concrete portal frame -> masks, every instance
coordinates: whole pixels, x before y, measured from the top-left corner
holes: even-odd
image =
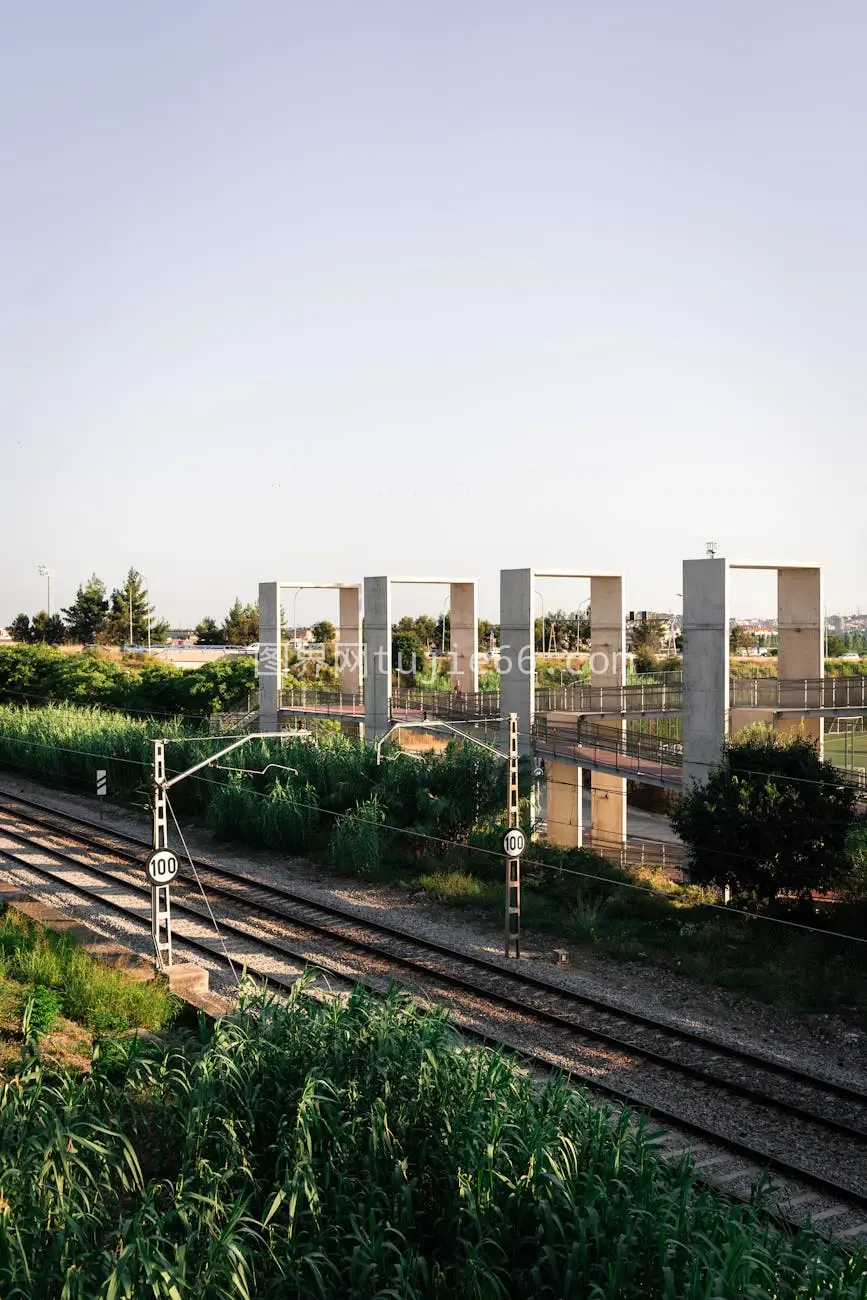
[[[476,579],[463,577],[430,577],[382,575],[364,578],[364,648],[365,726],[367,737],[374,740],[384,735],[391,726],[392,664],[392,586],[397,585],[444,585],[450,588],[450,638],[451,656],[450,685],[464,693],[476,693],[478,689],[478,620]]]
[[[259,680],[260,729],[267,731],[277,731],[282,668],[281,595],[282,590],[337,590],[339,594],[339,625],[336,648],[341,692],[349,694],[361,694],[361,669],[362,583],[299,581],[284,580],[259,583],[259,623],[260,627]]]
[[[778,606],[778,679],[817,679],[824,676],[824,639],[821,565],[810,563],[729,562],[722,557],[683,561],[684,696],[683,718],[684,786],[706,783],[710,767],[718,761],[726,738],[757,717],[754,711],[739,710],[730,716],[729,625],[729,570],[776,570]],[[778,730],[800,729],[823,750],[823,718],[774,717]]]
[[[532,730],[535,708],[535,634],[534,593],[537,579],[590,579],[591,634],[591,686],[596,687],[622,687],[625,683],[625,623],[622,575],[608,572],[527,568],[500,571],[500,685],[501,713],[506,717],[512,712],[518,713],[520,753],[527,754],[532,751]],[[548,839],[567,848],[583,844],[582,771],[573,764],[547,760]],[[620,845],[626,842],[626,779],[594,772],[591,790],[591,822],[601,847]],[[602,724],[623,731],[624,722]]]

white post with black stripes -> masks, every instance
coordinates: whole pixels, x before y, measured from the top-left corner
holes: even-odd
[[[152,935],[157,965],[160,970],[172,966],[172,937],[170,895],[170,880],[165,883],[156,883],[151,876],[152,914]],[[153,740],[153,856],[167,849],[167,801],[165,755],[165,741]]]

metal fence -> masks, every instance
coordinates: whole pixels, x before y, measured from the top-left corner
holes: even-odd
[[[683,751],[679,743],[641,735],[626,734],[619,728],[596,726],[577,719],[575,723],[551,723],[547,718],[539,717],[534,724],[534,740],[537,753],[555,758],[559,757],[635,780],[670,788],[682,786]]]

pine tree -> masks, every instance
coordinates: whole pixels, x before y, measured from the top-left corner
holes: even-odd
[[[223,634],[221,628],[212,617],[206,615],[195,628],[195,634],[198,645],[216,645],[223,644]]]
[[[252,604],[242,605],[237,596],[228,613],[222,628],[223,643],[229,645],[246,645],[257,642],[259,635],[259,619],[257,606]]]
[[[40,642],[48,644],[62,644],[67,638],[67,631],[62,619],[58,614],[50,615],[44,609],[35,614],[32,620],[30,632],[30,640],[35,643]]]
[[[164,621],[154,621],[154,607],[149,605],[141,574],[130,567],[123,586],[112,590],[109,613],[100,639],[109,644],[123,644],[129,641],[132,626],[132,644],[141,645],[147,642],[149,623],[151,641],[159,643],[167,640],[168,624]],[[132,607],[132,625],[130,621],[130,607]]]
[[[21,643],[30,643],[32,640],[32,630],[29,616],[24,613],[19,613],[13,620],[7,629],[14,641]]]
[[[85,644],[94,643],[105,626],[109,602],[106,598],[105,584],[94,573],[85,585],[79,585],[75,599],[69,607],[61,611],[66,623],[69,640]]]

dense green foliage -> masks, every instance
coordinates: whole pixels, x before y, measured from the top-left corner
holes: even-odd
[[[84,705],[100,705],[143,715],[171,716],[180,715],[203,717],[238,705],[255,685],[255,661],[248,657],[227,659],[185,670],[150,658],[127,657],[121,662],[94,648],[72,655],[48,646],[15,646],[0,647],[0,701],[16,704],[68,701]]]
[[[136,1027],[159,1028],[171,1021],[177,1013],[179,1002],[162,981],[136,982],[96,961],[72,940],[36,925],[19,913],[6,910],[0,918],[0,975],[36,991],[30,1016],[31,1028],[48,1029],[53,1018],[60,1012],[83,1026],[100,1032],[120,1031]]]
[[[466,838],[475,827],[501,815],[505,800],[503,768],[492,755],[455,741],[444,755],[427,754],[418,760],[386,755],[378,765],[373,747],[337,735],[325,735],[313,742],[286,734],[280,743],[252,740],[223,763],[179,785],[172,797],[176,806],[202,814],[214,830],[225,837],[287,851],[299,851],[335,832],[337,814],[355,818],[375,793],[389,825],[437,836]],[[0,765],[91,793],[97,768],[107,769],[109,791],[116,796],[135,794],[147,798],[154,738],[195,737],[179,720],[134,719],[119,713],[61,705],[30,709],[0,705]],[[215,741],[195,738],[168,748],[169,769],[176,771],[215,751]],[[424,852],[425,840],[396,835],[383,828],[376,832],[404,854]]]
[[[867,1265],[857,1249],[850,1257],[808,1232],[782,1237],[748,1205],[733,1205],[697,1187],[687,1166],[671,1171],[655,1158],[643,1129],[631,1130],[627,1115],[613,1119],[557,1079],[540,1088],[501,1055],[458,1047],[440,1014],[420,1014],[396,995],[381,1004],[356,991],[349,1003],[324,1005],[297,991],[287,1007],[257,1000],[187,1045],[130,1044],[97,1058],[91,1074],[81,1077],[47,1070],[36,1056],[0,1094],[0,1294],[85,1300],[95,1297],[304,1297],[566,1298],[862,1297],[867,1293]]]
[[[691,879],[698,883],[730,887],[736,893],[771,901],[780,891],[802,896],[834,886],[844,879],[851,865],[845,844],[854,820],[855,790],[841,781],[839,771],[820,758],[814,745],[797,735],[788,738],[761,728],[751,728],[725,747],[722,758],[711,771],[707,784],[690,788],[670,816],[670,822],[689,850]]]
[[[35,984],[24,994],[21,1004],[21,1033],[26,1040],[29,1036],[41,1037],[54,1026],[60,1014],[60,999],[56,990],[43,984]]]

